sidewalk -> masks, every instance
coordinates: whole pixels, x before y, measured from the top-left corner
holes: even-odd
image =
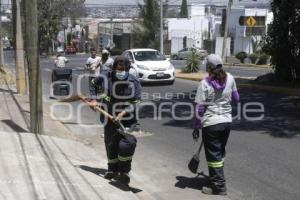
[[[138,199],[134,193],[123,186],[115,182],[111,182],[103,178],[106,167],[106,158],[104,146],[98,147],[104,149],[100,153],[89,147],[81,143],[77,142],[75,137],[57,121],[52,120],[49,115],[45,111],[44,116],[45,135],[36,135],[29,132],[29,120],[28,97],[15,94],[11,88],[1,85],[0,90],[0,157],[0,185],[1,189],[0,193],[1,199],[18,200],[51,199],[55,200],[70,199],[96,200],[100,199],[107,200],[120,200],[118,199],[131,200]]]

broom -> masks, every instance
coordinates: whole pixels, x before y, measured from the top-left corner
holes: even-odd
[[[203,146],[203,142],[202,140],[199,148],[198,151],[194,154],[192,158],[188,164],[188,167],[191,172],[196,174],[198,171],[200,160],[200,153]]]

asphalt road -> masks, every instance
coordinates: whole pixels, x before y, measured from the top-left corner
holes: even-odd
[[[229,199],[236,200],[295,200],[300,199],[300,156],[299,152],[300,138],[300,98],[263,92],[255,90],[241,89],[241,105],[235,107],[234,115],[241,116],[234,122],[228,146],[225,171],[228,183]],[[192,102],[191,94],[196,90],[198,82],[177,79],[174,85],[170,86],[153,85],[143,87],[144,102],[152,102],[164,109],[161,120],[154,120],[153,115],[154,111],[148,106],[143,106],[140,110],[140,121],[142,129],[153,134],[146,137],[140,137],[133,165],[133,173],[139,174],[139,183],[137,187],[149,193],[156,199],[166,200],[173,199],[221,199],[216,197],[203,197],[200,190],[206,182],[202,176],[196,177],[187,170],[187,163],[199,144],[194,142],[191,137],[192,130],[190,120],[172,119],[170,112],[172,106],[179,102]],[[53,66],[52,61],[48,59],[41,59],[41,67],[43,74],[43,81],[44,101],[55,102],[49,98],[50,73]],[[244,113],[246,104],[251,102],[261,103],[264,108],[264,118],[258,121],[248,121]],[[74,88],[78,88],[76,78],[83,72],[79,70],[85,62],[84,56],[70,56],[70,66],[75,69],[73,82]],[[80,112],[83,123],[92,127],[98,125],[98,115],[87,108]],[[190,112],[187,106],[175,106],[175,115],[181,117],[188,116]],[[73,113],[72,118],[65,121],[67,126],[78,123],[77,115]],[[202,153],[201,167],[207,175],[205,159]],[[87,92],[86,81],[80,84],[82,91]],[[261,113],[255,114],[250,112],[249,117],[258,117]],[[60,111],[63,116],[67,112],[64,106]],[[79,104],[73,103],[72,108],[76,110]],[[84,137],[90,137],[90,133],[86,132]],[[257,108],[253,104],[251,108]]]

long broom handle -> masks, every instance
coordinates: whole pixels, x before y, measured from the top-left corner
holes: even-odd
[[[196,155],[198,155],[198,157],[199,157],[201,150],[203,146],[203,140],[202,140],[199,148],[197,152],[196,151]]]
[[[97,106],[95,107],[94,107],[97,111],[101,113],[105,116],[109,118],[109,119],[113,121],[113,119],[114,117],[104,110]],[[88,104],[89,106],[90,104],[85,98],[81,98],[81,100]]]

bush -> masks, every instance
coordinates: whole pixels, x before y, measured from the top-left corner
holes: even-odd
[[[259,56],[255,53],[253,53],[249,55],[249,58],[252,64],[255,64]]]
[[[259,56],[259,60],[257,64],[260,65],[267,64],[267,62],[270,56],[264,53],[263,53]]]
[[[111,50],[111,54],[112,56],[121,55],[123,51],[120,49],[116,48],[112,48]]]
[[[235,57],[240,60],[241,63],[244,63],[245,58],[247,58],[248,54],[245,52],[240,52],[236,54]]]
[[[186,63],[186,67],[181,71],[188,73],[198,72],[199,68],[200,60],[200,58],[195,49],[192,49],[192,53],[188,56]]]

